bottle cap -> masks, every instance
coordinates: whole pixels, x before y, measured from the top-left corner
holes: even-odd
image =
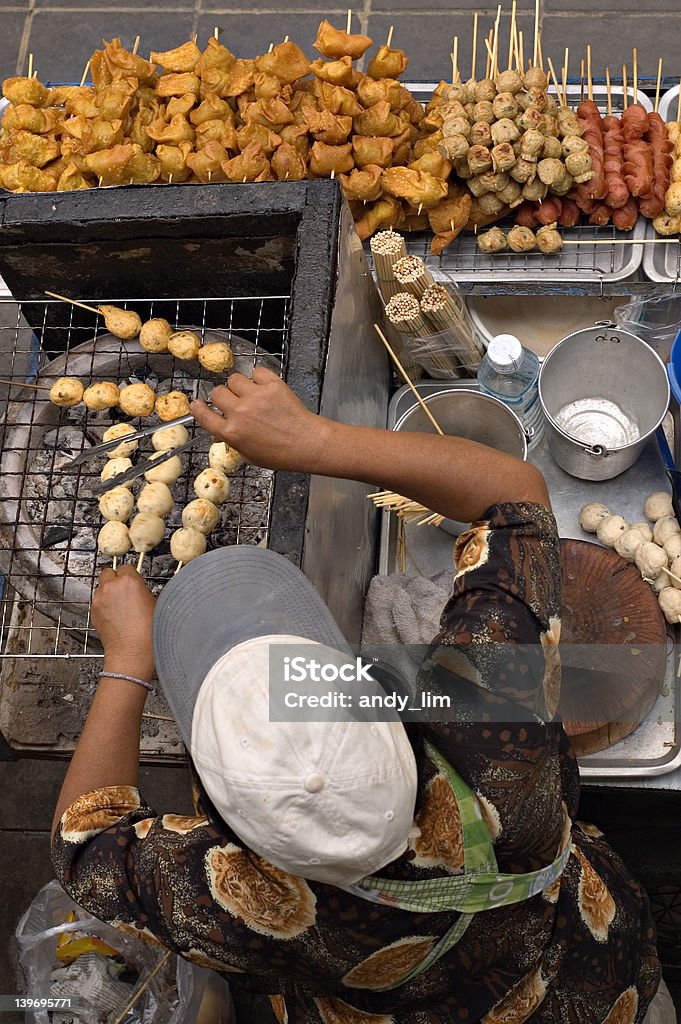
[[[496,336],[490,341],[487,351],[488,360],[498,370],[507,372],[517,368],[522,360],[522,345],[518,338],[510,334],[501,334]]]

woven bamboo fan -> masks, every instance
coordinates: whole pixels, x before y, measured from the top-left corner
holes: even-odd
[[[559,714],[578,756],[596,752],[614,744],[629,734],[645,719],[660,694],[666,671],[666,628],[656,595],[634,567],[611,550],[581,540],[565,539],[561,541],[563,596],[561,640],[562,681]]]

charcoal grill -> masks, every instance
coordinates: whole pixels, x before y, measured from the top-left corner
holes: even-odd
[[[206,340],[229,339],[240,370],[263,364],[276,368],[309,408],[343,421],[384,427],[389,383],[388,365],[371,326],[378,313],[378,299],[349,213],[335,182],[309,182],[271,190],[247,185],[111,190],[114,205],[105,211],[88,196],[14,196],[1,201],[0,271],[15,298],[0,301],[0,349],[9,355],[11,380],[49,382],[65,372],[86,381],[142,379],[151,374],[161,390],[178,389],[205,397],[217,380],[199,366],[143,352],[138,343],[111,339],[97,315],[43,297],[46,289],[73,295],[90,304],[110,302],[199,331]],[[90,487],[103,467],[90,461],[67,473],[70,456],[101,438],[112,414],[54,408],[44,392],[15,388],[0,438],[0,565],[6,582],[0,603],[0,726],[12,748],[23,752],[72,750],[101,662],[101,650],[88,615],[100,568],[110,562],[92,551],[101,521]],[[359,641],[364,594],[376,563],[377,519],[362,484],[243,467],[233,479],[232,493],[210,542],[266,544],[299,565],[321,592],[351,642]],[[191,492],[193,476],[206,466],[207,443],[184,457],[185,470],[174,490],[177,506],[167,521],[166,541],[145,559],[142,572],[157,592],[175,570],[166,542]],[[181,750],[163,704],[155,704],[143,731],[143,753],[173,756]],[[41,723],[36,722],[35,703],[47,706]],[[29,199],[23,210],[10,200]]]

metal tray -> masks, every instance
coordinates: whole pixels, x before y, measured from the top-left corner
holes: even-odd
[[[676,120],[676,114],[678,102],[679,85],[675,85],[664,93],[660,100],[658,110],[660,115],[665,122]]]
[[[659,283],[673,284],[675,291],[681,278],[681,239],[678,245],[645,245],[640,247],[644,250],[643,257],[643,271],[649,280]],[[651,222],[646,222],[647,238],[659,238],[653,227]]]
[[[681,681],[676,675],[677,662],[674,641],[669,637],[666,677],[661,694],[647,719],[628,737],[607,749],[580,759],[580,774],[591,781],[665,775],[681,767],[681,721],[678,716],[681,705]],[[553,461],[546,446],[540,445],[531,455],[531,460],[544,472],[552,499],[560,536],[593,539],[581,532],[578,523],[579,508],[589,500],[601,500],[633,522],[641,519],[644,496],[652,491],[669,488],[663,464],[653,439],[632,468],[613,480],[596,483],[576,479],[565,474]],[[406,574],[411,575],[434,575],[453,566],[453,538],[443,530],[427,526],[405,526]],[[384,513],[382,518],[379,573],[384,575],[400,573],[396,516]],[[416,403],[411,392],[406,385],[395,393],[388,410],[388,428],[392,429],[401,416]],[[477,388],[476,381],[444,382],[431,381],[415,384],[422,395],[463,388]]]

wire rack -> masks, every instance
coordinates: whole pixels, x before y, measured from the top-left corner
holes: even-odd
[[[70,470],[69,463],[84,448],[99,443],[106,428],[115,422],[129,422],[119,409],[91,413],[82,403],[73,409],[59,409],[49,401],[48,391],[1,385],[0,395],[10,400],[0,436],[0,562],[3,584],[0,600],[0,658],[90,658],[102,655],[90,618],[90,602],[101,568],[112,561],[96,552],[96,536],[103,522],[91,487],[98,482],[107,457],[91,459]],[[76,375],[84,385],[106,379],[120,385],[145,379],[159,393],[180,389],[190,397],[207,397],[220,378],[206,371],[200,364],[144,352],[137,341],[123,342],[107,333],[101,318],[58,302],[0,301],[0,359],[7,368],[0,376],[16,382],[34,381],[49,384],[60,375]],[[281,295],[223,299],[159,299],[139,301],[114,300],[117,306],[136,310],[143,320],[162,316],[175,327],[194,329],[205,341],[229,341],[235,353],[235,369],[247,373],[257,364],[286,374],[290,296]],[[267,544],[274,476],[268,471],[245,465],[231,479],[231,493],[208,540],[208,549],[232,544]],[[181,456],[184,470],[172,489],[176,504],[166,520],[166,539],[144,558],[142,574],[156,594],[177,569],[169,550],[169,534],[181,525],[181,510],[193,497],[193,477],[208,465],[207,452],[211,439],[206,433],[205,442]],[[152,450],[150,438],[144,438],[132,459],[148,457]],[[132,420],[132,426],[153,425],[156,419]],[[143,476],[134,485],[135,496],[144,484]]]

